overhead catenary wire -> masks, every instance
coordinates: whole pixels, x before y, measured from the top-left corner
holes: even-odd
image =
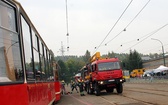
[[[144,39],[140,40],[140,38],[136,40],[138,40],[138,42],[125,50],[124,50],[121,52],[122,53],[137,45],[146,39],[153,35],[168,25],[168,24],[167,22],[165,25],[162,26],[159,28],[142,37],[146,37]],[[143,38],[141,37],[141,38]]]
[[[127,28],[138,16],[144,9],[149,3],[151,1],[149,0],[148,1],[137,14],[131,21],[125,28],[126,30]]]
[[[96,49],[94,53],[93,54],[97,51],[102,44],[109,35],[114,28],[117,24],[126,11],[131,4],[133,0],[131,0],[127,6],[118,19],[110,30],[102,41]]]
[[[137,41],[138,40],[133,39],[135,40],[133,40],[120,44],[120,48],[119,46],[115,51],[117,52],[123,45]]]
[[[122,46],[129,43],[136,41],[137,41],[137,39],[135,40],[136,39],[126,42],[123,43],[119,46]]]
[[[143,11],[145,7],[149,4],[150,0],[148,0],[148,1],[142,8],[135,16],[127,25],[124,29],[115,36],[104,45],[106,45],[116,38],[118,36],[124,31],[126,31],[126,30],[131,23],[135,20],[142,11],[142,9]]]
[[[143,38],[145,39],[147,36],[152,35],[154,34],[152,33],[154,33],[160,29],[161,28],[161,29],[165,27],[166,24],[161,27],[147,34],[139,38],[131,40],[132,41],[125,42],[120,45],[121,46],[122,46],[129,43],[133,42],[138,41]]]
[[[154,48],[148,49],[147,50],[142,52],[142,53],[149,52],[149,51],[156,50],[156,48],[158,48],[158,46]],[[168,46],[168,44],[164,44],[163,46],[166,47],[164,46]],[[161,47],[160,45],[159,47]]]

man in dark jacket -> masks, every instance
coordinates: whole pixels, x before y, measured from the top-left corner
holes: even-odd
[[[78,85],[80,90],[80,94],[81,96],[85,96],[84,91],[84,80],[83,82],[82,77],[80,77],[80,79],[78,81]]]

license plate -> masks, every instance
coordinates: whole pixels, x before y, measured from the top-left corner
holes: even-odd
[[[110,82],[116,81],[113,79],[111,80],[107,80]]]

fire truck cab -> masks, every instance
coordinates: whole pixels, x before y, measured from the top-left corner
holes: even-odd
[[[118,58],[106,58],[104,59],[100,58],[100,52],[96,52],[98,53],[94,54],[90,60],[90,64],[86,65],[85,73],[86,71],[87,75],[85,75],[85,77],[86,85],[85,83],[87,93],[90,94],[95,93],[96,96],[100,95],[101,90],[105,90],[104,89],[108,92],[113,92],[114,88],[116,88],[118,94],[123,92],[123,87],[122,83],[124,82],[122,71],[120,64],[120,62]]]

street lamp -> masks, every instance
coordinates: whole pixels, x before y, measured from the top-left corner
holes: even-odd
[[[156,40],[160,42],[162,46],[163,57],[164,65],[165,67],[165,62],[164,49],[163,44],[160,40],[152,38],[150,39],[155,40]]]

